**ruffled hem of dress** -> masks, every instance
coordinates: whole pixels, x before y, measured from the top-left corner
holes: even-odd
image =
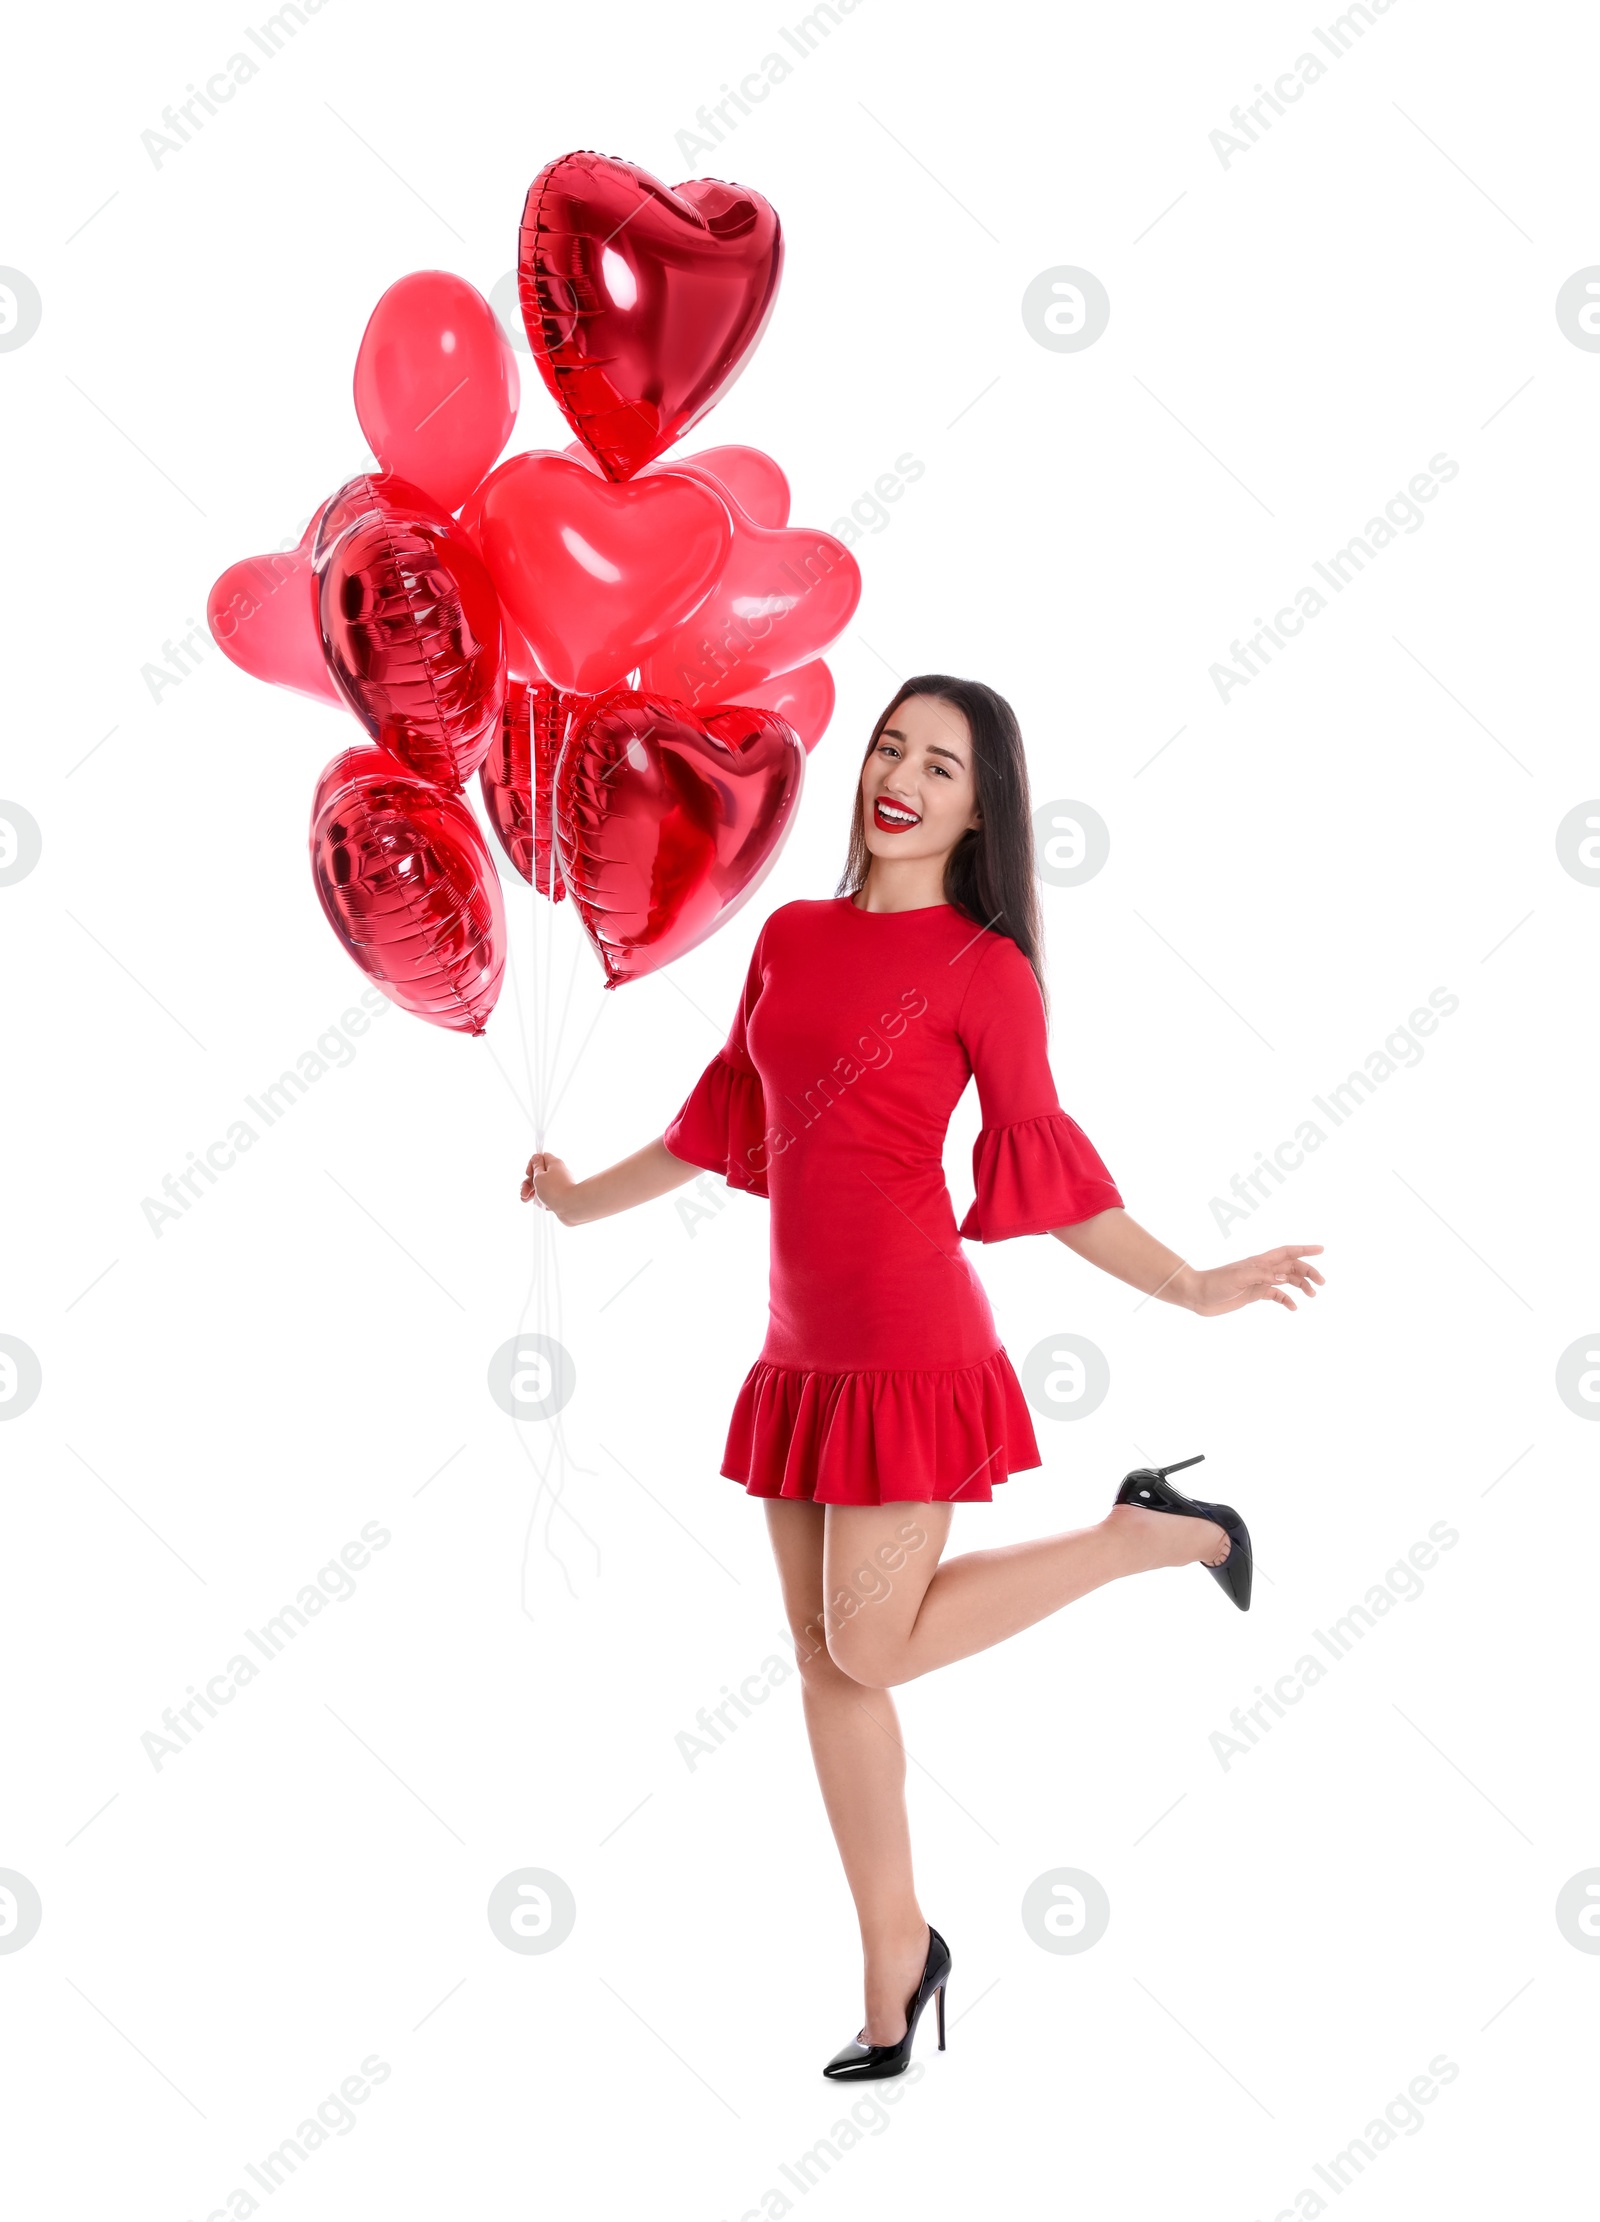
[[[850,1506],[898,1502],[987,1502],[1009,1474],[1042,1464],[1020,1383],[1003,1348],[975,1366],[959,1369],[890,1369],[826,1373],[756,1361],[745,1378],[732,1414],[721,1472],[754,1495]]]
[[[730,1187],[767,1197],[764,1095],[758,1073],[735,1064],[719,1050],[665,1130],[662,1141],[671,1155],[724,1176]]]
[[[1085,1133],[1067,1113],[1057,1112],[981,1131],[973,1148],[973,1173],[976,1196],[958,1230],[962,1238],[991,1242],[1050,1231],[1122,1206],[1122,1199],[1103,1161]]]

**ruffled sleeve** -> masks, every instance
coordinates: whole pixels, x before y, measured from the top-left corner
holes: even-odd
[[[727,1042],[715,1055],[663,1133],[663,1142],[671,1156],[725,1176],[729,1186],[766,1197],[766,1123],[762,1084],[748,1052],[746,1025],[763,983],[765,927],[753,952],[743,994]]]
[[[994,936],[966,991],[957,1026],[977,1081],[983,1125],[973,1150],[974,1202],[958,1229],[963,1238],[992,1242],[1075,1224],[1123,1203],[1107,1168],[1088,1136],[1060,1106],[1049,1062],[1046,1019],[1038,984],[1027,958],[1010,938]]]

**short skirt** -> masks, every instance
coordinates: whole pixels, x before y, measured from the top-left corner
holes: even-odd
[[[824,1504],[869,1505],[893,1502],[986,1502],[1010,1474],[1042,1464],[1022,1387],[1003,1347],[985,1359],[967,1368],[823,1372],[785,1367],[758,1359],[742,1383],[732,1416],[720,1472],[759,1497],[806,1499]]]

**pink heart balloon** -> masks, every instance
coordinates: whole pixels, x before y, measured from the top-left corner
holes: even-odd
[[[512,349],[488,301],[460,276],[429,269],[404,276],[383,293],[365,329],[354,371],[354,399],[360,425],[383,468],[418,486],[446,511],[455,511],[498,457],[513,426],[519,403],[519,379]]]
[[[645,476],[669,470],[706,478],[737,501],[757,524],[775,528],[788,523],[791,496],[787,478],[775,460],[753,447],[731,444],[666,458],[646,466],[636,475]],[[581,442],[574,441],[563,451],[604,475]]]
[[[318,622],[311,552],[322,513],[319,508],[296,549],[243,559],[229,566],[214,583],[207,600],[207,621],[213,639],[230,660],[250,675],[340,707],[343,699],[326,664]]]
[[[748,701],[754,688],[817,657],[839,634],[856,609],[861,593],[860,571],[845,545],[830,534],[811,528],[758,527],[731,495],[723,496],[733,520],[733,545],[714,587],[700,607],[641,666],[642,685],[698,708]]]
[[[740,700],[743,706],[761,707],[773,712],[799,734],[808,753],[815,747],[830,723],[835,703],[835,687],[828,665],[818,658],[761,685],[745,690]]]
[[[550,683],[565,692],[595,694],[619,682],[706,600],[729,552],[733,530],[726,501],[702,480],[666,472],[615,485],[565,455],[535,452],[507,459],[477,490],[462,515],[502,599]]]
[[[706,449],[646,466],[641,476],[669,469],[706,477],[731,496],[756,524],[769,528],[783,527],[789,520],[791,494],[788,481],[780,466],[762,451],[748,446],[733,444]]]

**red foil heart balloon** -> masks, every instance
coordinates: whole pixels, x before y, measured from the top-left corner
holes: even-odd
[[[381,749],[347,749],[326,768],[317,788],[309,835],[316,893],[332,928],[356,963],[402,1008],[448,1030],[481,1034],[500,990],[507,946],[499,878],[479,828],[464,802],[423,781]]]
[[[731,546],[733,531],[727,500],[702,479],[664,472],[624,484],[611,484],[585,465],[562,455],[536,451],[507,459],[477,489],[462,513],[502,600],[551,684],[566,692],[597,693],[619,682],[699,607],[713,587]]]
[[[340,538],[356,523],[378,513],[428,523],[449,522],[436,499],[392,472],[360,473],[339,487],[327,500],[314,523],[312,559],[315,575],[320,579]]]
[[[377,503],[318,549],[324,559],[317,606],[327,661],[340,691],[372,735],[413,771],[441,787],[459,787],[484,759],[500,721],[506,678],[500,608],[493,584],[471,542],[446,516],[399,511]]]
[[[528,685],[514,679],[508,682],[506,703],[498,733],[480,769],[481,792],[490,821],[503,849],[521,876],[554,901],[564,900],[566,886],[553,858],[550,833],[550,809],[553,775],[570,714],[586,705],[544,684]]]
[[[777,214],[759,194],[718,180],[698,180],[671,188],[627,161],[581,150],[556,159],[538,174],[527,194],[520,234],[519,297],[531,352],[566,419],[611,480],[626,481],[705,415],[748,359],[772,313],[782,269],[783,245]]]
[[[679,702],[617,688],[592,705],[569,732],[556,774],[552,828],[561,870],[611,988],[666,965],[706,939],[748,899],[769,871],[798,812],[806,754],[795,732],[770,711],[730,706],[700,718]]]
[[[723,495],[733,521],[733,545],[715,585],[695,614],[658,648],[640,670],[643,685],[698,708],[749,700],[754,688],[817,657],[841,632],[860,602],[861,578],[855,560],[843,543],[830,534],[811,528],[768,529],[758,526],[732,495]]]
[[[512,348],[487,300],[465,280],[447,271],[425,270],[402,276],[378,300],[363,336],[353,376],[356,413],[369,444],[385,469],[425,489],[443,511],[455,511],[499,455],[515,421],[519,402],[519,380]]]
[[[329,671],[320,636],[311,554],[322,512],[317,511],[296,549],[239,560],[223,572],[213,586],[206,605],[210,634],[227,657],[248,674],[342,708],[344,700]]]

